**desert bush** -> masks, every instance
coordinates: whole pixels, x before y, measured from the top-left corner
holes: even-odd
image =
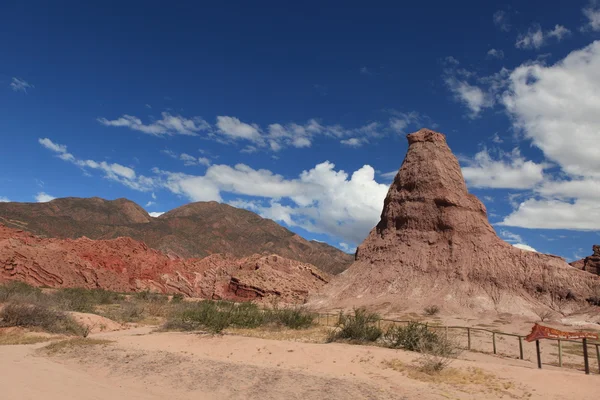
[[[42,294],[41,289],[32,286],[23,282],[15,281],[11,281],[0,286],[0,303],[3,303],[11,301],[27,301],[32,302],[39,298]]]
[[[429,316],[433,316],[438,314],[440,310],[440,308],[436,305],[430,305],[432,306],[425,307],[424,310],[425,315]]]
[[[110,319],[120,322],[138,322],[144,318],[146,309],[145,305],[139,302],[133,302],[127,301],[122,303],[117,307],[111,308],[105,311],[102,315]]]
[[[173,295],[172,294],[171,303],[180,303],[182,302],[184,298],[183,294],[179,293],[177,293]]]
[[[300,329],[307,328],[313,325],[315,317],[315,315],[311,313],[306,310],[299,308],[291,308],[287,309],[278,309],[270,312],[271,316],[271,321],[276,323],[287,327],[293,329]]]
[[[553,317],[554,313],[550,310],[549,310],[541,308],[539,309],[534,310],[536,314],[539,318],[541,322],[548,320]]]
[[[386,347],[395,348],[402,348],[411,351],[421,351],[428,348],[431,348],[438,343],[441,339],[439,335],[429,329],[427,325],[415,322],[410,322],[405,326],[391,326],[385,333],[382,338],[382,342]]]
[[[161,293],[152,292],[148,290],[137,292],[133,295],[133,299],[140,301],[147,302],[164,303],[168,303],[168,296]]]
[[[124,296],[118,293],[100,289],[68,288],[64,288],[58,290],[50,296],[50,300],[59,310],[93,313],[96,311],[96,307],[99,305],[113,304],[123,300]]]
[[[9,327],[15,327],[38,328],[51,333],[71,334],[82,335],[84,331],[81,325],[68,315],[62,312],[53,310],[45,306],[37,304],[26,304],[8,303],[0,312],[0,326]]]
[[[458,345],[453,340],[443,337],[438,336],[436,340],[430,342],[424,341],[419,344],[418,350],[421,354],[419,361],[419,369],[423,372],[430,374],[439,373],[448,366],[459,356],[461,351]]]
[[[330,334],[327,340],[329,342],[343,340],[348,340],[358,342],[376,342],[382,335],[382,330],[375,325],[381,319],[378,314],[369,312],[363,308],[354,309],[353,315],[346,315],[340,312],[338,322],[335,328]]]

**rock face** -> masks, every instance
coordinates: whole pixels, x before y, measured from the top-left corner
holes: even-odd
[[[215,255],[202,259],[184,259],[166,255],[130,238],[123,237],[111,240],[71,239],[46,239],[0,225],[0,283],[12,280],[23,281],[36,286],[99,288],[123,292],[148,290],[165,293],[181,293],[187,296],[216,299],[257,300],[276,298],[285,303],[303,303],[311,292],[316,291],[328,281],[328,275],[321,272],[314,266],[276,256],[263,256],[257,255],[240,259],[225,255]]]
[[[585,258],[571,263],[570,265],[578,269],[589,272],[596,275],[600,275],[600,245],[593,245],[593,254]]]
[[[562,258],[520,250],[499,239],[487,218],[485,206],[473,195],[469,194],[457,160],[447,145],[443,134],[424,129],[407,136],[409,144],[407,155],[387,194],[380,221],[357,250],[355,263],[331,282],[320,295],[310,300],[314,305],[331,308],[361,306],[382,307],[390,311],[411,308],[421,310],[424,306],[434,304],[448,311],[460,312],[466,309],[476,311],[494,310],[516,314],[526,314],[540,305],[563,308],[574,301],[584,302],[600,284],[599,280],[588,274],[572,269]]]
[[[108,200],[97,198],[63,198],[44,203],[0,203],[0,223],[12,228],[24,230],[40,236],[64,239],[87,237],[95,240],[116,238],[126,236],[145,243],[150,247],[182,258],[203,257],[217,253],[229,253],[239,258],[259,254],[268,255],[274,253],[287,258],[314,265],[328,273],[340,273],[352,263],[353,257],[329,245],[306,240],[271,220],[265,219],[249,211],[214,202],[191,203],[170,211],[157,218],[153,218],[140,206],[126,199]]]

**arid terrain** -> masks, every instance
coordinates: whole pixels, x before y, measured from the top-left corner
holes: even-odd
[[[538,370],[532,360],[524,361],[472,352],[463,353],[444,373],[434,376],[420,373],[415,366],[418,353],[374,347],[334,343],[316,343],[314,335],[303,341],[298,334],[281,340],[242,336],[237,331],[216,336],[196,333],[154,332],[148,326],[133,329],[94,334],[88,344],[73,344],[46,351],[43,344],[0,346],[0,383],[5,397],[11,399],[44,399],[53,400],[75,398],[83,400],[104,398],[119,399],[244,399],[254,397],[269,399],[291,398],[296,399],[501,399],[595,399],[597,394],[599,375],[586,376],[582,372],[543,365],[544,369]],[[94,344],[97,339],[110,341]],[[281,332],[276,337],[286,337]]]

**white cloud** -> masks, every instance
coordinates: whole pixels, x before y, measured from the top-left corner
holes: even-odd
[[[55,143],[47,138],[41,138],[37,141],[44,147],[58,154],[58,157],[65,161],[69,162],[83,169],[88,168],[103,171],[105,178],[121,183],[135,190],[141,190],[145,191],[150,189],[153,185],[152,179],[144,176],[137,176],[133,169],[116,163],[99,162],[92,160],[85,160],[77,158],[67,151],[67,146]]]
[[[503,50],[500,50],[492,48],[487,53],[487,58],[494,59],[492,58],[498,59],[502,59],[504,58],[504,54]]]
[[[544,32],[539,24],[535,24],[530,27],[526,33],[518,35],[515,45],[517,48],[524,49],[538,49],[545,45],[549,38],[556,38],[558,42],[571,33],[570,30],[561,25],[555,25],[554,29]]]
[[[152,207],[150,206],[156,205],[156,203],[152,201],[148,201],[145,205],[145,207]]]
[[[35,197],[36,202],[41,203],[43,203],[51,201],[55,199],[57,197],[55,197],[43,192],[39,192]]]
[[[373,168],[366,165],[350,175],[343,171],[336,171],[333,163],[323,162],[312,169],[302,172],[296,179],[287,179],[268,170],[255,170],[241,163],[233,167],[225,165],[212,165],[203,176],[196,176],[157,170],[164,180],[164,187],[193,201],[222,200],[221,192],[250,197],[250,201],[242,198],[230,203],[259,213],[264,217],[283,222],[289,226],[299,226],[312,232],[329,234],[355,244],[363,240],[369,231],[378,221],[388,187],[375,181]]]
[[[496,11],[493,15],[493,21],[496,26],[501,30],[506,32],[510,31],[511,27],[509,20],[509,16],[505,11],[499,10],[500,11]]]
[[[394,179],[398,172],[398,170],[393,170],[395,171],[384,172],[386,173],[380,173],[379,175],[386,180],[390,180]]]
[[[356,246],[352,246],[344,242],[340,242],[339,244],[339,248],[345,252],[348,253],[355,253],[356,251]]]
[[[584,8],[582,11],[588,20],[587,24],[582,28],[583,31],[587,30],[600,31],[600,3],[595,0],[591,0],[588,7]]]
[[[169,156],[169,157],[183,161],[185,166],[196,166],[200,165],[209,166],[211,165],[211,160],[206,157],[197,157],[190,155],[186,153],[178,154],[170,150],[162,150],[161,152]]]
[[[1,196],[0,197],[0,202],[10,202],[10,201],[7,197]]]
[[[145,125],[140,118],[133,116],[125,115],[115,120],[109,120],[105,118],[98,118],[97,121],[106,126],[117,127],[126,127],[133,130],[156,136],[178,134],[195,136],[198,132],[210,130],[210,125],[200,117],[193,117],[189,119],[178,115],[174,116],[167,112],[161,112],[161,119]]]
[[[499,225],[541,229],[570,229],[586,231],[595,231],[599,230],[600,224],[600,202],[597,200],[592,201],[586,200],[577,200],[573,202],[550,199],[539,199],[531,198],[521,203],[516,210],[502,221]]]
[[[454,76],[447,76],[445,82],[454,95],[456,99],[468,107],[471,112],[469,116],[472,118],[476,118],[484,108],[488,108],[494,106],[494,100],[490,95],[479,87],[469,84],[467,81],[458,79]]]
[[[160,216],[165,213],[163,212],[151,212],[148,214],[152,217],[156,217],[155,218]]]
[[[480,151],[471,159],[462,159],[468,164],[462,170],[463,175],[469,186],[480,188],[530,189],[541,182],[544,178],[543,171],[546,166],[545,164],[537,164],[531,161],[526,161],[521,155],[516,147],[511,153],[498,152],[500,156],[498,160],[493,160],[487,149]]]
[[[525,244],[519,243],[515,243],[517,244],[513,244],[513,246],[522,250],[534,252],[538,252],[537,250],[530,246]]]
[[[600,41],[596,41],[583,49],[572,52],[563,60],[552,66],[545,66],[541,64],[525,64],[518,67],[509,76],[509,90],[504,94],[503,102],[512,118],[515,127],[524,133],[525,138],[532,140],[533,145],[541,149],[546,157],[559,164],[566,173],[575,176],[586,176],[600,178],[600,158],[597,151],[598,135],[600,131],[600,49]]]
[[[339,142],[343,144],[350,147],[356,147],[354,148],[360,147],[364,144],[368,142],[365,138],[350,138],[348,139],[344,139]]]
[[[13,91],[18,92],[28,93],[27,90],[30,89],[35,88],[35,86],[22,79],[17,78],[13,77],[9,86]]]
[[[259,144],[265,143],[257,124],[249,124],[241,122],[238,118],[227,116],[218,116],[216,125],[218,128],[220,133],[232,139],[244,139]]]

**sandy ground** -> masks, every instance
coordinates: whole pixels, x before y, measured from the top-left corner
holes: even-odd
[[[586,376],[580,372],[550,367],[538,371],[531,362],[497,357],[471,352],[463,354],[462,359],[454,362],[448,374],[434,379],[416,372],[413,366],[418,354],[370,346],[309,343],[228,335],[218,336],[184,333],[153,333],[150,327],[95,334],[91,336],[114,341],[109,344],[70,348],[63,352],[52,355],[39,349],[46,344],[0,346],[0,384],[3,399],[17,400],[38,399],[52,400],[131,399],[244,399],[258,397],[262,399],[493,399],[595,399],[600,382],[599,375]]]

